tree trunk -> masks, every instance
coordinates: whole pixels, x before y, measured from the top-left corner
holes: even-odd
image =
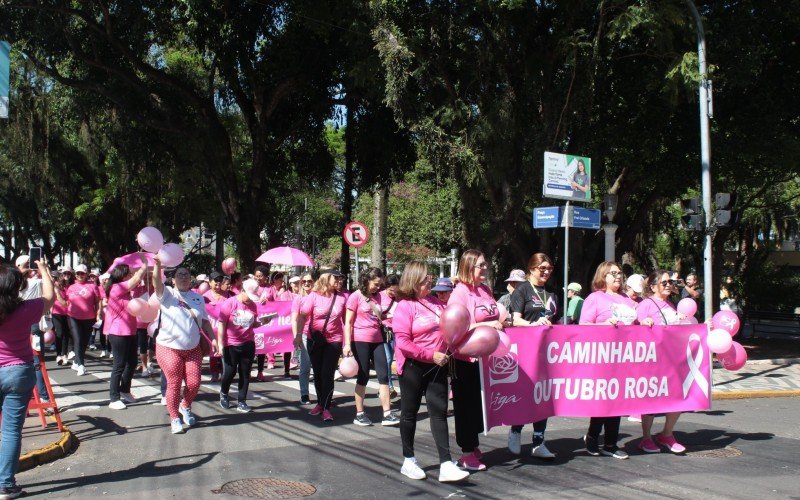
[[[380,269],[385,272],[386,270],[386,255],[385,248],[387,224],[388,192],[388,186],[383,185],[376,188],[374,195],[374,202],[375,206],[374,213],[374,221],[372,233],[372,252],[371,256],[372,266]]]
[[[347,128],[345,132],[345,171],[343,187],[342,212],[342,218],[341,231],[346,224],[352,220],[353,191],[354,187],[353,169],[355,128],[353,121],[352,103],[348,103],[346,115],[347,117]],[[341,250],[340,271],[348,277],[350,273],[350,248],[342,237]]]

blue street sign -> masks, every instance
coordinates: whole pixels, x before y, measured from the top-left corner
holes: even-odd
[[[601,210],[597,209],[590,209],[578,207],[573,207],[572,227],[586,229],[599,229],[601,226]]]
[[[10,74],[9,70],[10,64],[9,56],[10,50],[10,46],[8,42],[0,41],[0,118],[4,119],[8,118],[9,104],[9,82]]]
[[[533,211],[533,229],[541,229],[556,228],[561,226],[562,214],[563,207],[536,207]]]

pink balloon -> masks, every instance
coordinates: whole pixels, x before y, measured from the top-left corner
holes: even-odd
[[[160,307],[160,302],[157,297],[157,296],[154,290],[153,292],[149,297],[147,300],[150,307],[153,307],[157,309]]]
[[[204,282],[199,285],[197,290],[201,295],[206,293],[206,292],[210,290],[210,285],[206,282]]]
[[[712,318],[712,328],[717,329],[722,329],[728,332],[733,337],[738,333],[740,326],[740,321],[738,315],[732,311],[727,310],[717,311]]]
[[[179,265],[184,260],[184,251],[179,245],[172,243],[166,243],[158,252],[158,256],[164,267],[174,267]]]
[[[496,349],[492,354],[492,356],[497,357],[501,357],[505,356],[510,352],[511,342],[509,336],[503,331],[498,331],[499,342]]]
[[[463,344],[456,348],[456,352],[464,356],[477,357],[486,356],[492,354],[497,348],[500,340],[499,335],[497,330],[488,326],[478,326],[472,333]]]
[[[237,266],[237,262],[235,258],[229,257],[224,260],[221,265],[222,272],[226,275],[230,275],[236,272]]]
[[[350,378],[356,376],[358,372],[359,368],[358,363],[354,356],[344,357],[339,365],[338,369],[341,375],[346,378]]]
[[[718,359],[722,364],[724,368],[730,371],[736,371],[742,368],[745,364],[747,360],[747,354],[743,346],[739,343],[734,341],[729,351],[722,354],[718,354]]]
[[[707,345],[712,353],[720,354],[725,353],[731,349],[732,341],[730,334],[726,331],[721,329],[715,329],[710,331],[707,337]]]
[[[148,335],[152,336],[155,335],[155,331],[158,327],[158,323],[157,321],[153,321],[148,325],[147,329]]]
[[[142,249],[148,252],[156,253],[161,249],[164,244],[164,240],[160,231],[154,227],[149,226],[142,229],[137,235],[137,242]]]
[[[442,314],[440,322],[440,329],[443,334],[448,345],[451,350],[457,347],[463,340],[469,327],[471,319],[469,312],[466,307],[460,304],[453,303],[447,306]]]
[[[127,311],[132,315],[138,317],[144,310],[147,306],[147,302],[141,298],[134,298],[129,301],[126,307]]]
[[[148,302],[140,314],[136,317],[143,323],[149,323],[155,321],[158,315],[159,307],[154,307]]]
[[[499,322],[504,323],[508,317],[509,313],[505,306],[501,303],[497,303],[498,312],[499,316]]]
[[[694,299],[687,297],[678,302],[677,307],[677,312],[684,314],[687,318],[694,316],[697,311],[697,304]]]
[[[53,330],[49,328],[44,334],[43,339],[45,344],[48,345],[52,344],[55,340],[55,334]]]

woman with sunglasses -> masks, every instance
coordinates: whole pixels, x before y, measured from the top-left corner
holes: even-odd
[[[424,394],[429,415],[431,430],[437,450],[440,464],[439,482],[461,481],[470,475],[461,469],[452,460],[450,453],[447,418],[448,392],[446,367],[450,358],[439,325],[444,306],[438,299],[430,294],[432,279],[424,262],[415,261],[408,264],[404,269],[396,295],[399,301],[394,312],[392,324],[395,336],[397,368],[401,392],[401,415],[400,430],[404,460],[401,470],[402,474],[412,479],[419,480],[426,478],[426,473],[418,465],[414,452],[414,440],[419,409]]]
[[[526,281],[519,284],[511,295],[511,306],[509,312],[512,317],[513,326],[547,326],[556,322],[559,313],[558,293],[546,286],[548,281],[552,275],[554,268],[551,258],[546,253],[535,253],[528,259]],[[556,456],[545,445],[545,433],[547,425],[547,418],[533,423],[532,456],[542,459],[552,459]],[[521,439],[522,425],[515,425],[510,428],[508,439],[508,447],[511,452],[518,455],[521,453]]]
[[[309,295],[303,299],[294,329],[296,345],[303,341],[299,334],[303,330],[307,321],[310,323],[307,344],[307,348],[314,374],[314,383],[317,396],[317,404],[308,415],[321,415],[324,422],[333,421],[333,416],[329,410],[333,395],[335,374],[342,351],[343,329],[343,319],[345,311],[345,297],[337,292],[336,281],[343,277],[337,270],[321,274]]]
[[[56,353],[57,353],[56,361],[59,366],[68,363],[69,344],[72,340],[69,324],[68,309],[68,303],[66,291],[75,281],[72,268],[64,266],[54,286],[55,299],[52,310],[52,317],[53,327],[55,334]]]
[[[639,323],[646,326],[679,324],[685,317],[675,309],[669,299],[676,287],[669,271],[663,270],[658,270],[651,273],[646,277],[644,291],[644,300],[637,306],[637,316]],[[686,451],[685,447],[676,440],[673,434],[673,430],[680,416],[680,412],[666,413],[666,421],[662,432],[655,436],[651,436],[651,430],[654,419],[654,415],[641,415],[643,437],[638,446],[641,450],[647,453],[659,453],[662,445],[674,453],[682,453]]]
[[[479,448],[479,435],[484,429],[482,409],[480,374],[477,359],[455,353],[452,365],[452,388],[455,423],[456,442],[461,448],[463,454],[457,464],[464,469],[478,471],[485,470],[486,466],[480,460],[482,454]],[[503,326],[499,319],[499,311],[491,290],[485,283],[488,266],[484,255],[478,250],[471,249],[464,252],[459,261],[457,274],[458,282],[450,295],[448,304],[461,304],[470,312],[470,331],[480,326],[488,326],[502,330]]]
[[[299,353],[300,368],[299,371],[299,384],[301,396],[301,404],[305,405],[310,404],[309,391],[309,384],[311,369],[311,363],[306,345],[310,323],[306,322],[302,331],[297,330],[297,319],[303,301],[311,292],[314,282],[313,277],[311,273],[306,273],[301,276],[300,283],[300,290],[297,296],[294,297],[291,310],[292,332],[295,338],[301,340],[295,342],[295,346]]]
[[[66,291],[68,302],[67,312],[69,319],[70,330],[72,335],[75,357],[73,361],[73,367],[79,376],[85,375],[86,371],[84,364],[85,354],[93,326],[98,320],[100,305],[102,299],[99,289],[95,284],[88,281],[88,269],[86,265],[80,264],[75,267],[75,282]]]
[[[605,261],[597,267],[592,283],[593,293],[589,294],[584,302],[580,318],[580,324],[606,324],[615,325],[619,324],[630,325],[637,321],[636,303],[623,293],[624,275],[619,264],[611,261]],[[584,437],[587,452],[594,456],[604,455],[619,459],[627,459],[629,454],[617,447],[620,423],[620,416],[610,417],[591,417],[588,432]],[[604,430],[604,446],[599,448],[599,437],[601,430]]]
[[[266,301],[293,301],[293,293],[285,286],[285,276],[283,272],[277,271],[271,275],[271,284],[266,292]],[[283,360],[284,378],[291,378],[290,371],[291,352],[287,352],[282,354]],[[275,365],[275,354],[270,352],[267,356],[267,369],[274,369]],[[263,361],[260,361],[259,372],[263,371]]]

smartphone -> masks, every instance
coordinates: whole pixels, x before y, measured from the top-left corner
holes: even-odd
[[[36,269],[36,262],[42,260],[42,247],[31,247],[29,251],[29,262],[28,264],[31,269]]]

